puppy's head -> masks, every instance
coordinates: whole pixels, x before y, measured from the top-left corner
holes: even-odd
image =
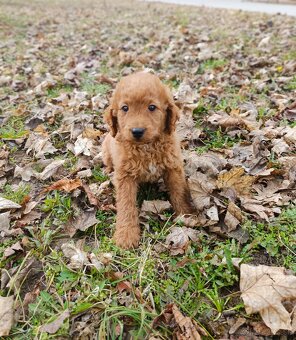
[[[158,139],[162,134],[171,134],[175,129],[176,122],[179,116],[179,110],[175,104],[171,94],[167,87],[163,85],[157,76],[148,73],[140,72],[128,76],[121,79],[116,88],[108,108],[105,114],[105,120],[108,124],[113,137],[119,134],[121,139],[135,143],[148,143]]]

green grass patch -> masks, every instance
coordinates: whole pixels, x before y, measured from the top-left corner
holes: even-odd
[[[44,200],[42,207],[41,206],[42,211],[48,213],[47,220],[52,219],[54,223],[54,224],[59,224],[67,222],[73,214],[72,204],[72,200],[70,195],[69,194],[65,194],[55,190],[54,191],[48,194]]]
[[[296,76],[294,76],[292,80],[288,83],[284,85],[284,89],[290,91],[292,91],[296,90]]]
[[[23,118],[14,116],[11,116],[7,121],[4,126],[0,127],[0,138],[9,140],[13,140],[21,138],[25,136],[29,133],[25,128]]]
[[[95,166],[92,170],[92,174],[93,178],[96,182],[100,182],[101,183],[107,180],[108,180],[109,177],[103,173],[103,172],[100,166]]]
[[[111,88],[111,86],[107,84],[102,84],[97,82],[93,76],[87,73],[83,73],[82,76],[82,80],[81,85],[80,87],[82,91],[86,91],[89,95],[93,96],[97,94],[106,94]]]
[[[296,232],[295,228],[296,222],[296,207],[294,206],[285,210],[273,221],[269,223],[253,223],[252,221],[248,221],[244,226],[249,232],[253,240],[253,243],[259,250],[263,248],[265,249],[269,256],[273,258],[279,266],[283,266],[296,272]]]
[[[15,188],[8,184],[6,184],[3,189],[3,197],[12,201],[16,203],[21,204],[24,200],[25,197],[29,195],[31,188],[31,186],[27,184],[23,185],[18,186],[20,187]]]
[[[61,93],[71,93],[73,91],[73,87],[70,85],[65,85],[59,84],[54,87],[47,89],[47,96],[50,98],[55,98],[59,96],[60,96]]]
[[[206,71],[210,70],[214,70],[222,68],[227,64],[227,61],[223,59],[210,59],[201,63],[198,68],[197,73],[201,74],[205,72]]]

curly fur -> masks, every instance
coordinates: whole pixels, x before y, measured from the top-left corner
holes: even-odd
[[[122,79],[117,86],[105,115],[105,120],[110,128],[110,132],[106,137],[103,143],[103,160],[108,172],[114,170],[114,182],[116,191],[117,211],[117,218],[114,239],[117,245],[123,248],[137,247],[140,239],[140,232],[136,202],[137,190],[140,182],[155,182],[162,177],[168,188],[172,205],[177,214],[188,214],[194,211],[184,172],[180,146],[175,133],[176,122],[179,116],[179,111],[169,91],[156,76],[148,73],[136,73]],[[146,128],[142,138],[136,139],[131,132],[131,128]],[[158,108],[151,113],[147,108],[152,104]],[[124,105],[129,107],[128,113],[121,110]]]

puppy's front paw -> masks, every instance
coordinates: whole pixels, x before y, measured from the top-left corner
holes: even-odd
[[[117,246],[121,248],[126,249],[137,248],[139,244],[140,238],[140,228],[138,227],[117,227],[115,232],[113,238]]]

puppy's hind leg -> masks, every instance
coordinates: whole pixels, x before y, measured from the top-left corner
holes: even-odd
[[[179,167],[181,168],[168,169],[164,177],[165,182],[169,191],[171,203],[177,215],[178,214],[195,214],[195,208],[193,204],[188,186],[185,178],[185,174],[183,168]]]

